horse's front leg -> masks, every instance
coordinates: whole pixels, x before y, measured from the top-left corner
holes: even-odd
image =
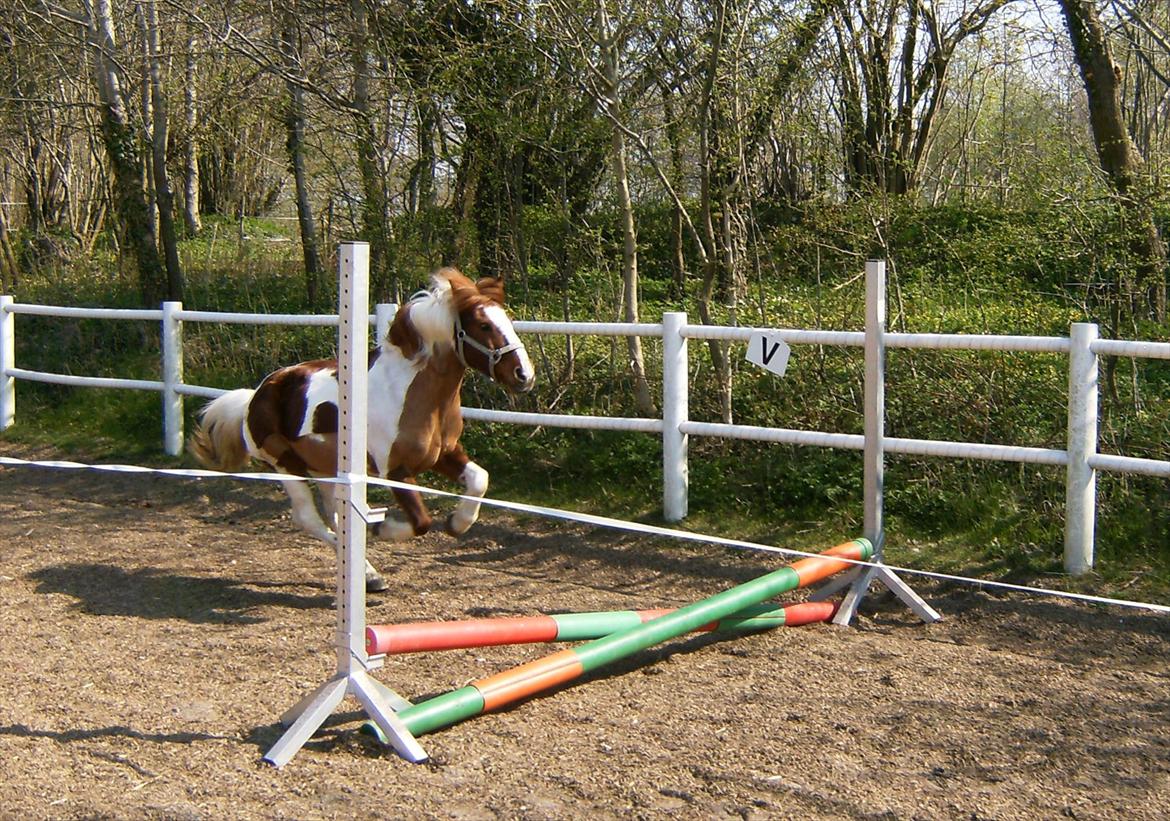
[[[440,457],[434,469],[446,477],[463,484],[466,496],[483,497],[488,489],[489,475],[486,470],[471,460],[458,444],[453,450]],[[477,521],[481,504],[475,499],[462,499],[447,519],[446,528],[451,535],[462,535]]]
[[[417,491],[397,488],[393,488],[392,492],[399,507],[405,516],[405,520],[388,516],[374,529],[377,536],[394,541],[403,541],[416,536],[422,535],[429,531],[433,520]],[[388,473],[386,478],[400,482],[414,484],[414,477],[406,473],[404,468],[398,468]]]

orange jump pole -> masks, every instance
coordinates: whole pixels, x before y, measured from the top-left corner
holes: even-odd
[[[867,539],[857,539],[828,549],[816,557],[806,558],[749,582],[652,620],[520,666],[404,709],[397,714],[412,736],[418,736],[515,702],[526,697],[569,681],[647,648],[725,618],[782,593],[817,582],[850,566],[850,561],[867,561],[873,556],[873,547]],[[379,727],[372,728],[380,737]]]
[[[674,608],[663,609],[606,611],[532,616],[435,621],[367,626],[366,631],[366,650],[369,655],[391,655],[419,652],[531,643],[590,640],[600,638],[674,612]],[[746,608],[730,617],[700,626],[695,632],[744,632],[772,629],[782,626],[795,626],[831,620],[838,606],[830,602],[804,602],[786,605],[761,604]]]

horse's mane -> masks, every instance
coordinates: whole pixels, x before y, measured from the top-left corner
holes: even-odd
[[[431,275],[432,288],[415,293],[396,317],[391,327],[389,341],[403,350],[404,355],[411,358],[418,350],[453,342],[456,317],[468,308],[480,304],[504,304],[504,291],[502,281],[487,276],[475,283],[454,267],[443,267]]]

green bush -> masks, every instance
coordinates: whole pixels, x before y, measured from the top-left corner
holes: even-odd
[[[1069,322],[1095,319],[1094,288],[1127,264],[1114,217],[1104,204],[1016,210],[986,206],[927,208],[894,200],[759,210],[762,263],[740,305],[743,324],[857,330],[862,327],[864,258],[888,254],[890,330],[1067,336]],[[892,555],[899,561],[949,570],[1025,578],[1061,567],[1064,474],[1060,469],[892,455],[886,473],[886,509]],[[1058,355],[892,350],[887,361],[887,435],[1061,448],[1065,443],[1066,359]],[[689,526],[748,538],[783,539],[811,528],[854,532],[861,527],[861,456],[852,452],[691,437]],[[616,516],[658,517],[661,503],[661,444],[654,435],[470,424],[464,439],[468,451],[492,473],[493,494]],[[336,300],[327,286],[315,306],[307,300],[298,246],[282,233],[292,225],[249,220],[242,244],[236,222],[212,220],[199,237],[183,241],[190,308],[277,313],[328,312]],[[534,206],[524,217],[530,252],[525,278],[508,282],[514,311],[528,319],[612,320],[618,316],[618,245],[613,215],[599,212],[567,237],[561,214],[547,206]],[[736,423],[860,434],[863,361],[858,349],[796,347],[783,380],[744,364],[742,346],[730,346]],[[140,460],[162,449],[156,394],[84,390],[21,383],[18,422],[3,438],[50,443],[70,454]],[[574,337],[571,362],[565,337],[547,336],[528,343],[541,380],[533,394],[512,398],[477,376],[467,379],[466,405],[619,416],[637,416],[623,339]],[[1103,475],[1100,484],[1098,540],[1103,582],[1163,595],[1170,576],[1170,508],[1165,481]],[[20,317],[17,359],[21,367],[83,374],[159,378],[155,324]],[[333,329],[188,324],[184,328],[187,382],[224,387],[252,385],[279,365],[333,354]],[[1101,451],[1164,459],[1170,435],[1170,364],[1122,360],[1102,374]],[[17,300],[50,304],[133,305],[135,285],[100,248],[94,258],[56,269],[39,269],[23,278]],[[670,208],[660,204],[639,209],[643,320],[656,321],[664,310],[687,310],[695,322],[694,281],[686,298],[671,297]],[[450,220],[431,215],[402,221],[397,253],[408,289],[423,284],[432,249],[453,231]],[[705,342],[690,342],[691,419],[718,422],[720,409]],[[660,380],[660,342],[648,338],[643,345],[651,384]]]

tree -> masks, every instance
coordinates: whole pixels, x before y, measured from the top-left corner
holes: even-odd
[[[1130,134],[1140,154],[1149,162],[1158,152],[1170,147],[1170,6],[1157,0],[1112,0],[1123,45],[1123,107],[1127,110]],[[1157,174],[1158,170],[1150,167],[1150,174]]]
[[[972,35],[982,30],[995,13],[1013,0],[980,0],[962,7],[951,20],[943,16],[953,7],[927,0],[859,0],[834,15],[834,33],[841,61],[838,108],[844,145],[845,177],[850,190],[902,194],[915,190],[930,150],[933,129],[944,99],[949,68],[957,47]]]
[[[91,69],[100,105],[101,131],[113,178],[115,209],[118,215],[122,236],[137,265],[140,296],[144,304],[153,305],[167,292],[167,282],[164,269],[157,250],[156,238],[142,187],[141,163],[135,131],[130,120],[123,89],[124,85],[116,48],[114,19],[110,0],[84,0],[86,15],[80,22],[84,23],[85,43],[91,62]]]
[[[625,133],[619,124],[624,117],[621,83],[623,71],[623,40],[628,34],[615,26],[605,0],[596,0],[595,35],[598,47],[599,102],[606,107],[608,115],[612,121],[612,167],[620,217],[622,244],[622,312],[624,322],[635,323],[639,320],[637,232],[630,189]],[[655,405],[649,390],[640,338],[632,335],[626,337],[630,368],[634,381],[636,405],[643,414],[654,412]]]
[[[612,174],[622,246],[621,304],[619,308],[624,322],[638,322],[638,232],[630,186],[630,175],[626,142],[629,127],[626,123],[629,109],[652,82],[652,74],[644,62],[631,79],[626,70],[627,51],[635,31],[646,23],[643,8],[610,8],[607,0],[598,0],[591,6],[580,6],[566,0],[549,4],[550,31],[559,32],[561,48],[580,65],[582,86],[598,108],[610,121],[610,170]],[[626,348],[634,389],[635,404],[641,413],[652,414],[655,406],[647,378],[641,338],[627,335]]]
[[[745,292],[753,179],[767,149],[775,118],[821,36],[827,18],[839,6],[839,0],[814,0],[797,15],[764,26],[750,16],[753,6],[733,0],[720,0],[708,6],[710,17],[697,19],[690,48],[681,49],[695,61],[685,71],[693,78],[692,109],[697,132],[698,204],[696,217],[683,219],[694,237],[702,273],[696,299],[700,322],[738,324],[740,295]],[[727,341],[708,340],[708,349],[718,386],[722,422],[732,423],[732,365]],[[684,208],[681,198],[670,185],[666,186],[678,209]],[[722,298],[724,317],[717,316],[716,300]],[[757,40],[767,34],[766,48]]]
[[[360,207],[362,236],[370,245],[371,292],[398,301],[402,298],[398,272],[393,269],[389,201],[386,188],[387,170],[375,120],[376,114],[371,101],[371,62],[370,11],[365,0],[349,0],[350,60],[352,69],[350,103],[362,198]]]
[[[296,209],[301,242],[307,298],[310,304],[316,303],[321,268],[316,227],[308,181],[305,141],[307,119],[304,90],[300,82],[293,79],[285,79],[288,97],[285,119],[288,165],[294,180]],[[282,11],[280,25],[280,48],[286,70],[290,76],[302,77],[301,58],[302,47],[296,6],[290,5]]]
[[[1124,230],[1127,243],[1134,260],[1137,285],[1149,293],[1151,312],[1159,322],[1166,318],[1166,250],[1153,218],[1150,181],[1144,172],[1144,160],[1134,145],[1126,124],[1121,101],[1122,73],[1114,59],[1112,49],[1093,0],[1059,0],[1075,57],[1087,95],[1090,127],[1100,166],[1124,214]],[[1118,330],[1115,316],[1114,331]]]
[[[199,39],[197,29],[188,21],[184,27],[187,33],[184,57],[183,108],[184,133],[182,137],[183,151],[183,213],[184,223],[189,235],[197,235],[202,227],[199,191],[199,132],[198,51]]]
[[[184,280],[178,250],[178,239],[174,216],[174,197],[168,170],[168,111],[160,67],[160,40],[157,7],[153,0],[137,5],[144,31],[148,77],[147,85],[152,115],[150,134],[152,179],[158,213],[159,236],[162,242],[166,271],[167,299],[181,302],[184,289]]]

